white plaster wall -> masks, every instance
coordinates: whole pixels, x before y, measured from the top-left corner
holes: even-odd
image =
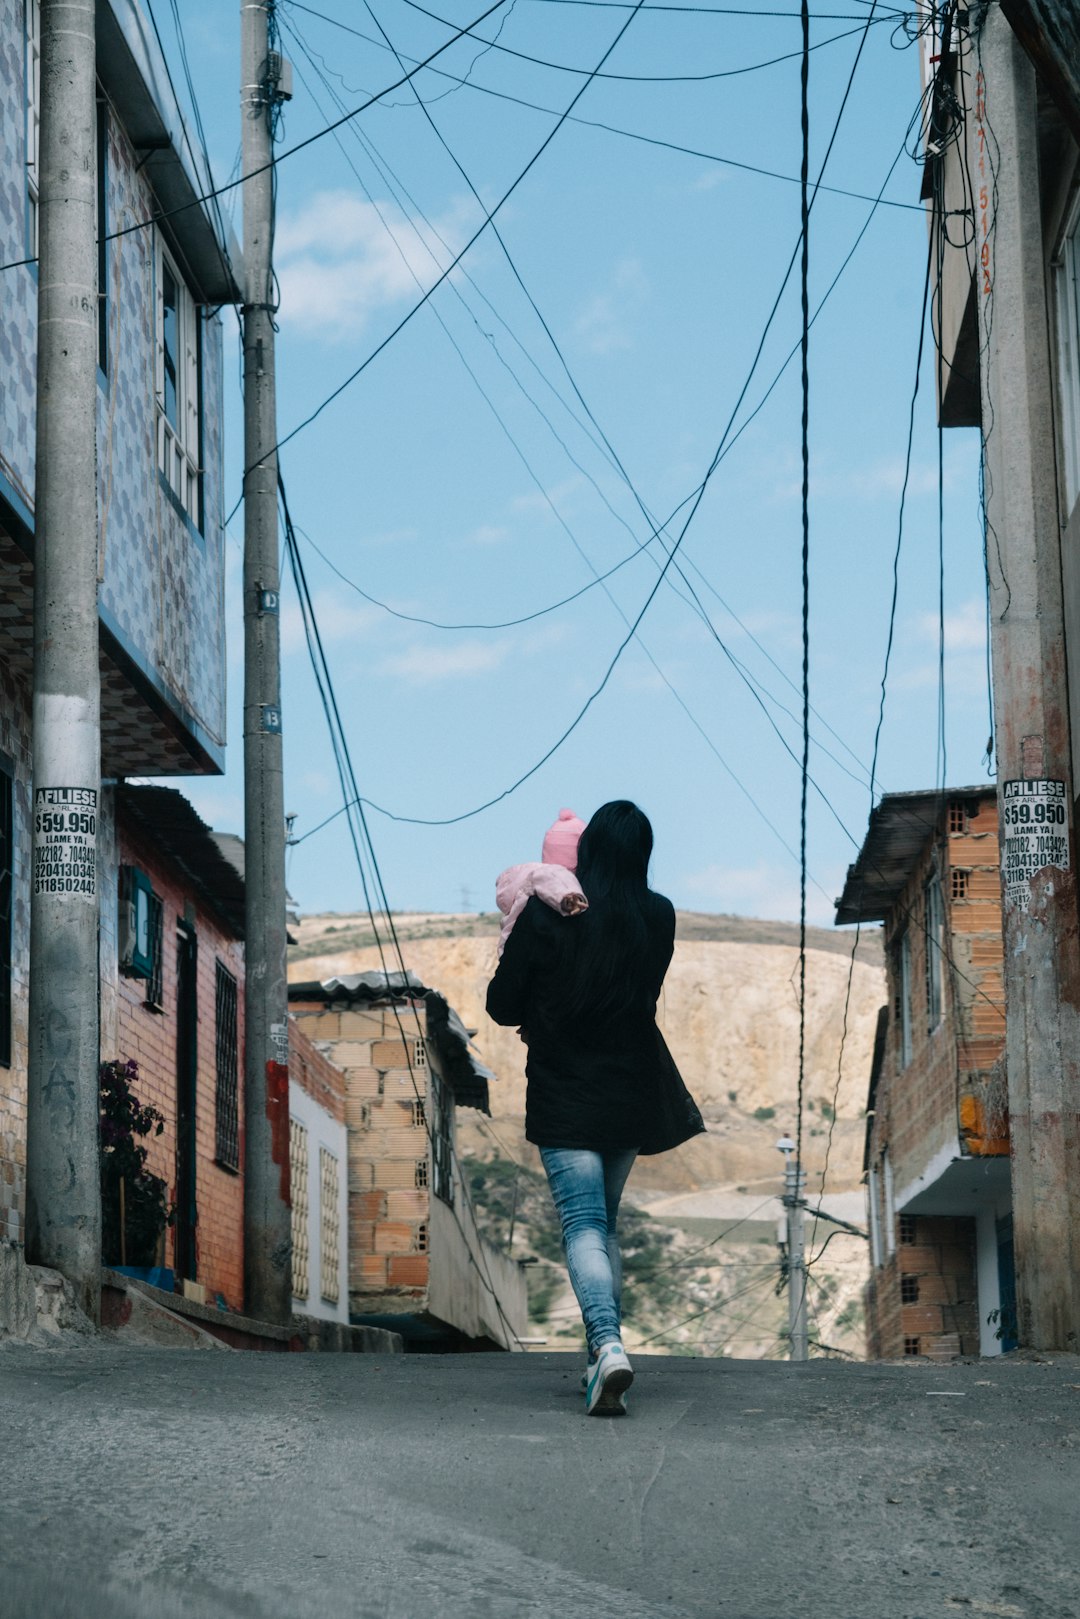
[[[981,1356],[999,1356],[1002,1351],[1001,1340],[995,1336],[999,1324],[995,1321],[988,1322],[987,1317],[993,1312],[1000,1309],[1000,1289],[998,1259],[997,1214],[994,1207],[980,1209],[976,1217],[976,1258],[977,1302]]]
[[[347,1133],[345,1123],[339,1123],[294,1081],[290,1080],[289,1089],[290,1115],[308,1130],[308,1209],[310,1298],[305,1299],[293,1298],[293,1308],[296,1313],[348,1323],[348,1282]],[[321,1241],[319,1158],[320,1146],[325,1148],[338,1159],[339,1231],[339,1296],[335,1304],[320,1296]]]

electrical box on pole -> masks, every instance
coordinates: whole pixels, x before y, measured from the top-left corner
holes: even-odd
[[[279,1324],[289,1321],[292,1300],[286,949],[285,830],[280,655],[277,424],[276,418],[273,253],[273,121],[284,75],[281,56],[272,49],[274,0],[241,0],[241,94],[245,300],[243,308],[244,438],[244,662],[245,876],[246,894],[244,1233],[246,1307],[250,1315]]]

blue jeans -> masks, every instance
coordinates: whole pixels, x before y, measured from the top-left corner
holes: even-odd
[[[634,1149],[622,1149],[607,1153],[575,1149],[541,1148],[540,1153],[561,1225],[570,1280],[584,1320],[589,1352],[592,1357],[606,1343],[620,1338],[622,1265],[617,1235],[617,1214],[623,1189],[638,1152]]]

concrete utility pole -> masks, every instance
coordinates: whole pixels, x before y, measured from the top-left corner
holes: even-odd
[[[795,1142],[785,1135],[777,1144],[785,1159],[785,1185],[783,1201],[787,1216],[787,1247],[790,1360],[803,1361],[808,1360],[808,1338],[806,1301],[807,1279],[804,1244],[805,1172],[795,1161]]]
[[[245,682],[244,705],[246,946],[244,1219],[246,1308],[252,1316],[278,1324],[289,1321],[292,1301],[286,952],[285,830],[280,687],[277,442],[272,262],[272,119],[278,79],[270,53],[268,19],[274,0],[241,0],[243,223],[246,280],[243,319],[245,417],[244,559]]]
[[[80,1305],[94,1321],[100,1318],[101,1230],[99,1155],[98,902],[96,836],[100,789],[100,694],[98,650],[96,411],[97,407],[96,96],[95,0],[41,0],[39,233],[33,693],[32,702],[33,798],[27,1146],[27,1259],[57,1269],[75,1285]]]
[[[969,163],[976,190],[977,277],[994,687],[1004,898],[1006,1034],[1019,1335],[1021,1345],[1075,1351],[1080,1338],[1080,960],[1055,452],[1036,124],[1036,77],[999,6],[988,7],[973,51],[974,107],[968,122]]]

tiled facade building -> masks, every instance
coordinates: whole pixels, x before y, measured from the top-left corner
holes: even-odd
[[[837,922],[883,923],[888,1000],[879,1017],[869,1092],[865,1164],[872,1267],[866,1298],[869,1355],[873,1358],[997,1353],[1011,1345],[1013,1321],[1008,1109],[1003,1064],[1004,1022],[998,820],[994,786],[949,791],[886,794],[872,813],[867,836],[838,904]]]
[[[199,1073],[212,1073],[216,961],[238,981],[239,936],[199,903],[169,865],[169,850],[152,850],[116,808],[125,778],[217,772],[223,765],[225,738],[222,307],[239,301],[239,252],[210,208],[192,203],[209,188],[197,168],[149,21],[136,0],[102,0],[98,14],[98,132],[99,328],[98,361],[99,579],[103,794],[99,819],[102,1056],[143,1054],[157,1085],[175,1084],[177,1057],[160,1015],[146,1010],[141,988],[118,969],[118,920],[123,870],[133,864],[151,868],[165,907],[162,966],[167,996],[176,990],[178,925],[193,902],[199,942]],[[0,264],[0,380],[0,1237],[22,1238],[25,1195],[31,747],[30,735],[35,531],[36,248],[39,0],[0,0]],[[212,1230],[231,1228],[238,1216],[237,1182],[226,1177],[214,1193],[203,1178],[197,1262],[231,1303],[240,1279],[224,1260]],[[199,1151],[212,1155],[209,1118],[200,1113],[194,1126]]]

